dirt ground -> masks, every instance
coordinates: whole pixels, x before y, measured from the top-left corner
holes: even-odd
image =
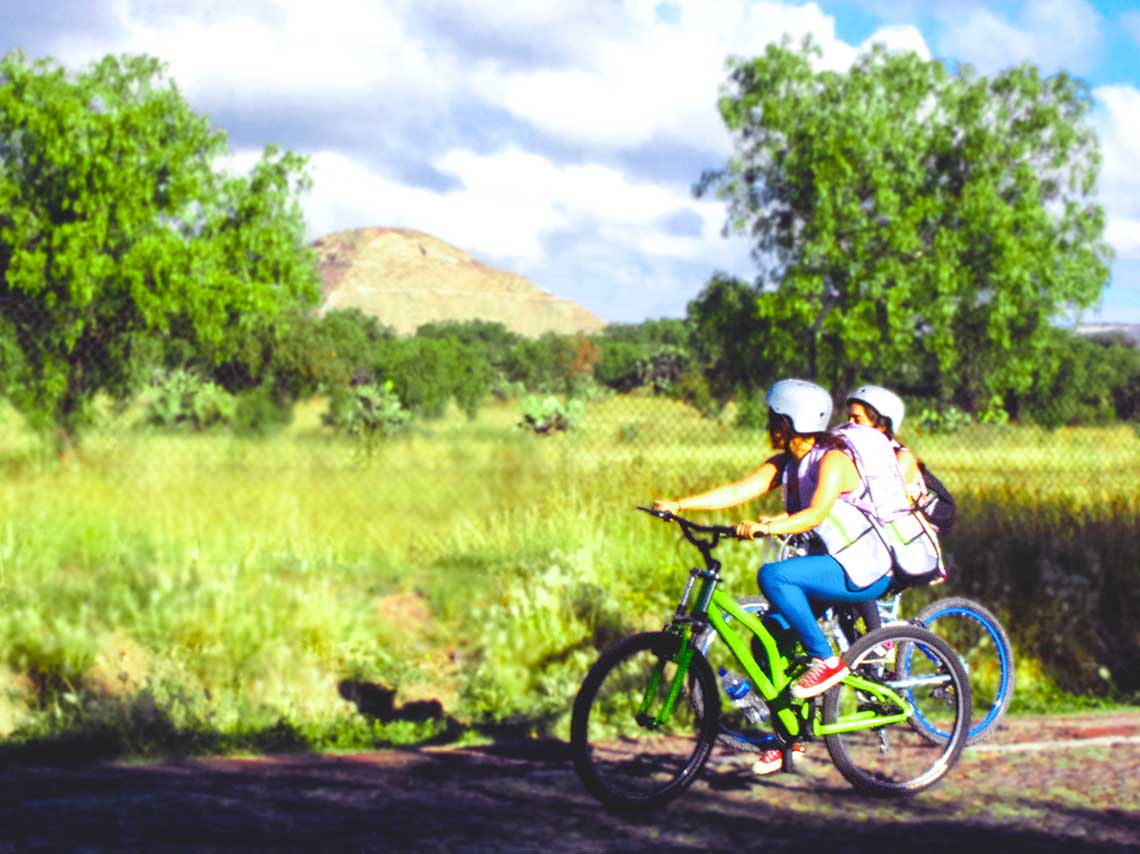
[[[1009,719],[987,744],[970,748],[942,786],[905,801],[879,801],[856,794],[834,769],[822,744],[811,744],[796,773],[755,779],[737,754],[715,752],[702,780],[664,810],[634,816],[607,813],[581,788],[564,743],[527,741],[458,749],[388,750],[356,755],[292,756],[70,767],[10,767],[0,771],[0,851],[423,851],[480,852],[810,850],[812,845],[836,852],[909,852],[1140,851],[1140,712]]]

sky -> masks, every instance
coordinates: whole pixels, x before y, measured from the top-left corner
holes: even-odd
[[[717,271],[751,280],[758,273],[743,237],[725,237],[723,203],[692,194],[702,171],[724,166],[732,148],[715,107],[728,56],[757,56],[769,42],[811,34],[823,50],[822,65],[842,71],[873,42],[989,72],[1028,59],[1048,74],[1063,69],[1088,82],[1104,161],[1098,193],[1107,214],[1106,238],[1116,252],[1102,303],[1082,315],[1084,321],[1140,323],[1140,0],[819,0],[811,3],[756,0],[291,0],[0,0],[0,53],[20,48],[30,60],[49,56],[75,71],[109,53],[145,53],[159,58],[191,105],[227,134],[235,168],[247,168],[270,143],[307,156],[314,187],[301,199],[310,240],[343,229],[374,226],[413,228],[445,240],[485,263],[515,272],[556,296],[572,299],[610,323],[684,316],[687,305]]]

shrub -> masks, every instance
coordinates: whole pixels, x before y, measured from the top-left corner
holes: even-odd
[[[713,395],[707,378],[702,371],[693,367],[688,367],[683,370],[676,382],[671,385],[667,391],[668,396],[674,399],[679,400],[694,408],[707,418],[717,418],[723,409],[723,401],[718,401]]]
[[[233,419],[233,427],[236,434],[247,436],[263,436],[285,427],[292,421],[292,407],[287,402],[276,399],[267,388],[262,387],[249,390],[238,396]]]
[[[764,391],[760,391],[752,394],[741,393],[737,395],[737,405],[735,423],[738,428],[757,431],[766,431],[768,416],[768,407]]]
[[[576,399],[562,400],[553,396],[542,398],[535,396],[529,396],[523,402],[522,420],[518,427],[532,430],[536,434],[544,435],[549,433],[571,429],[579,423],[584,414],[585,406],[583,401]]]
[[[354,386],[333,396],[322,422],[348,436],[361,440],[369,447],[398,433],[407,426],[411,416],[402,405],[391,380],[386,380],[383,385],[367,384]]]
[[[942,408],[930,407],[923,408],[915,418],[915,427],[918,432],[951,434],[959,431],[972,423],[971,416],[956,406],[952,404]],[[995,411],[994,418],[998,417]]]
[[[992,424],[1003,425],[1008,423],[1009,419],[1009,415],[1004,406],[1003,401],[1000,395],[993,395],[987,405],[978,413],[978,422],[984,424]]]
[[[236,405],[235,398],[215,383],[206,381],[197,375],[186,370],[175,370],[160,376],[145,396],[144,419],[149,424],[165,428],[188,426],[200,430],[230,424],[235,417]]]

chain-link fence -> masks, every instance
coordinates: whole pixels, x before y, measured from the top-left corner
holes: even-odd
[[[527,721],[538,730],[558,733],[581,671],[607,639],[659,622],[676,593],[677,570],[693,561],[667,530],[633,509],[658,497],[677,497],[745,476],[772,453],[765,431],[747,426],[733,403],[712,416],[681,400],[641,389],[596,394],[576,407],[539,406],[523,397],[489,398],[467,413],[452,403],[439,417],[405,416],[390,427],[346,429],[326,394],[300,400],[285,418],[241,425],[201,404],[196,420],[156,418],[153,400],[144,395],[119,405],[100,397],[77,444],[63,451],[8,406],[3,411],[0,553],[0,646],[13,690],[0,711],[0,729],[33,739],[83,732],[133,752],[187,740],[202,747],[352,744],[425,737],[433,725],[361,716],[356,685],[391,686],[401,700],[437,699],[454,721]],[[1019,423],[963,424],[951,431],[925,432],[917,422],[900,436],[955,494],[959,521],[944,543],[952,576],[940,593],[972,595],[1001,617],[1023,661],[1016,709],[1048,707],[1062,696],[1128,698],[1140,687],[1140,498],[1140,437],[1131,423],[1052,429]],[[726,584],[752,595],[762,551],[748,543],[725,546]],[[705,518],[731,522],[776,507],[774,496]],[[367,404],[380,413],[386,405],[383,384]],[[915,611],[929,595],[915,590]]]

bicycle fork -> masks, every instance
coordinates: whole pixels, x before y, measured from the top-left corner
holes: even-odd
[[[651,709],[658,694],[666,665],[670,660],[670,656],[663,654],[658,656],[636,716],[636,720],[641,726],[651,729],[656,729],[667,723],[671,717],[677,701],[683,689],[694,651],[687,633],[681,636],[681,645],[676,658],[677,669],[673,676],[668,693],[660,708],[651,714]]]

